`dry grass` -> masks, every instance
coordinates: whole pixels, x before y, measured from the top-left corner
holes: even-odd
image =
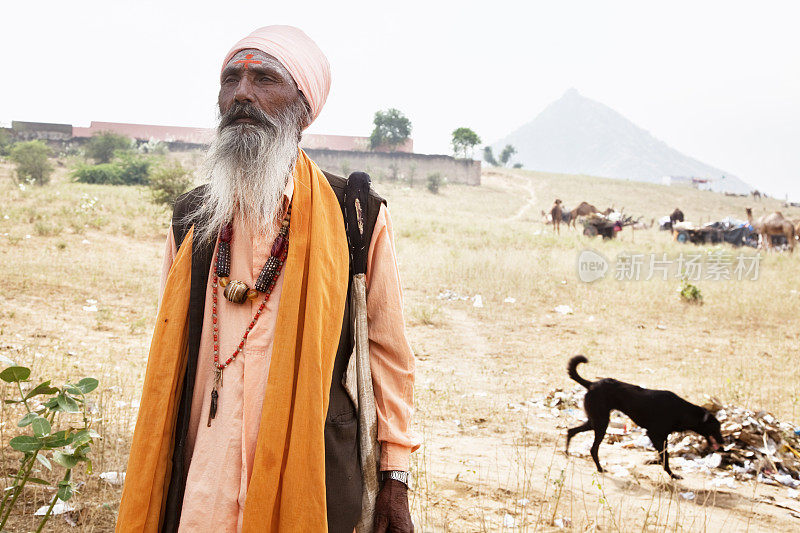
[[[673,242],[658,231],[623,232],[616,241],[590,241],[572,229],[556,237],[538,216],[559,196],[569,207],[584,199],[602,208],[612,204],[647,220],[669,213],[678,204],[693,222],[743,213],[746,200],[696,190],[582,177],[507,171],[486,174],[482,188],[448,185],[437,195],[389,182],[375,185],[389,199],[403,284],[409,337],[418,359],[416,424],[426,443],[413,457],[416,485],[411,497],[415,521],[423,531],[553,530],[556,519],[568,519],[575,530],[731,530],[790,529],[794,523],[786,510],[757,502],[762,496],[783,497],[771,487],[742,485],[736,490],[716,490],[698,473],[677,484],[669,483],[656,466],[643,465],[647,454],[630,450],[618,457],[610,447],[600,452],[603,460],[635,463],[629,480],[597,475],[589,460],[561,455],[564,419],[540,418],[535,411],[507,407],[571,384],[564,368],[570,354],[585,353],[590,360],[585,374],[611,376],[645,385],[669,388],[695,402],[707,393],[750,408],[764,408],[786,420],[797,420],[800,376],[796,361],[800,340],[796,321],[800,307],[796,273],[800,258],[776,253],[763,258],[759,281],[699,281],[705,305],[687,306],[677,297],[678,280],[623,283],[612,279],[584,285],[575,275],[578,251],[590,245],[612,259],[621,251],[679,253],[698,249]],[[71,184],[60,167],[50,186],[22,191],[11,180],[8,165],[0,167],[0,269],[0,353],[33,368],[33,376],[58,379],[99,378],[98,429],[105,438],[96,445],[94,474],[80,474],[85,484],[75,501],[85,509],[75,529],[54,517],[51,531],[111,531],[121,490],[98,480],[99,472],[124,470],[152,330],[168,212],[149,204],[145,189]],[[34,488],[27,493],[23,511],[29,516],[51,493]],[[484,307],[474,308],[471,301],[436,299],[445,288],[467,296],[482,295]],[[13,436],[15,413],[3,406],[0,441]],[[559,304],[571,305],[575,314],[561,316],[552,311]],[[757,212],[779,206],[774,200],[755,204]],[[97,300],[98,313],[83,311],[87,299]],[[692,489],[698,497],[689,503],[676,494]],[[13,456],[1,458],[5,475],[14,465]],[[22,531],[33,523],[21,517],[12,527]]]

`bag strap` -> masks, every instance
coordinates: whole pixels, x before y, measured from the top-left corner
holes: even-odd
[[[365,237],[365,225],[367,220],[372,220],[371,213],[366,212],[371,208],[369,198],[371,183],[369,175],[364,172],[352,172],[346,181],[342,208],[350,255],[350,265],[351,275],[365,274],[367,267],[368,244]]]

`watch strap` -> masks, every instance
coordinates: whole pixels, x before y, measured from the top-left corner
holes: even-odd
[[[392,470],[390,471],[383,471],[383,480],[393,479],[402,483],[407,487],[409,486],[409,472],[405,471]]]

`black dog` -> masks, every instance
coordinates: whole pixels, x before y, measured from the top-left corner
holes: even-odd
[[[675,479],[681,479],[671,471],[668,463],[667,440],[670,433],[691,430],[705,437],[710,445],[716,450],[723,441],[720,431],[720,424],[715,416],[702,407],[689,403],[672,392],[664,390],[652,390],[607,378],[592,383],[577,374],[577,365],[588,362],[585,356],[577,355],[568,362],[568,376],[587,389],[584,401],[584,408],[589,421],[579,426],[568,430],[566,448],[568,454],[569,443],[573,436],[583,431],[594,430],[595,438],[590,452],[599,472],[603,472],[598,456],[599,447],[604,437],[609,421],[610,412],[615,409],[624,413],[646,431],[659,455],[659,460],[668,474]]]

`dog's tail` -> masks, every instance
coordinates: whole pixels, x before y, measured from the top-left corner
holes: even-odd
[[[578,383],[584,387],[588,389],[593,383],[585,379],[578,374],[577,369],[578,365],[582,363],[587,363],[588,361],[586,357],[582,355],[578,355],[571,358],[568,364],[568,374],[570,378]]]

